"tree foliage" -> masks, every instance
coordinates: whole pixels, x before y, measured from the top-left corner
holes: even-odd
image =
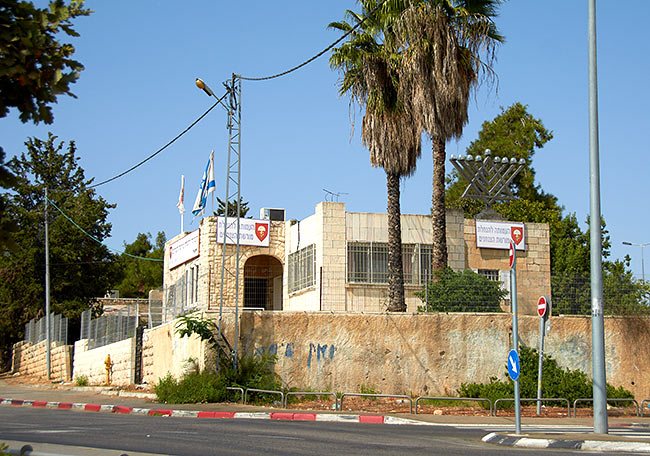
[[[121,279],[117,287],[121,297],[134,298],[146,298],[150,290],[161,287],[163,283],[164,264],[162,260],[164,256],[164,248],[166,237],[164,232],[159,232],[153,242],[150,233],[139,233],[134,241],[130,244],[124,243],[124,253],[119,255],[121,274]]]
[[[428,294],[423,290],[415,293],[423,302],[424,306],[418,306],[418,311],[437,312],[501,312],[500,302],[508,293],[500,287],[500,283],[489,279],[470,270],[456,272],[448,267],[439,271],[433,271],[437,278],[428,284]]]
[[[17,248],[0,256],[0,349],[5,357],[11,345],[22,337],[25,322],[44,314],[45,255],[44,250],[44,189],[48,187],[50,200],[86,232],[101,241],[110,235],[111,225],[106,220],[110,209],[114,207],[89,188],[83,169],[79,166],[75,143],[71,141],[66,145],[49,133],[47,141],[31,137],[26,143],[26,152],[9,160],[7,167],[16,177],[15,189],[2,195],[7,205],[6,215],[16,223],[17,229],[15,237]],[[51,311],[75,320],[83,310],[87,309],[92,298],[104,295],[118,275],[112,255],[106,248],[81,231],[50,204],[48,206],[50,255]]]
[[[7,191],[12,188],[16,183],[16,176],[4,165],[5,154],[4,150],[0,146],[0,189],[2,189],[2,193],[0,193],[0,256],[16,249],[14,237],[18,229],[17,225],[7,213]]]
[[[236,201],[234,198],[232,201],[228,201],[227,216],[230,217],[237,217],[237,206]],[[239,199],[240,209],[240,214],[241,218],[246,218],[249,211],[248,202],[244,201],[241,195]],[[217,197],[217,201],[218,205],[217,210],[213,215],[222,216],[226,215],[226,205],[224,201]]]
[[[11,107],[18,108],[22,122],[32,121],[36,123],[42,121],[48,124],[53,123],[53,114],[49,105],[56,102],[59,95],[75,96],[70,90],[70,85],[75,83],[84,66],[71,58],[76,50],[72,44],[59,42],[56,36],[61,32],[71,37],[79,36],[72,26],[72,20],[80,16],[87,16],[92,12],[84,7],[84,0],[72,0],[68,5],[62,0],[51,0],[47,8],[37,8],[31,1],[5,0],[0,5],[0,117],[5,117]]]
[[[466,152],[471,155],[480,155],[489,148],[494,156],[522,159],[526,162],[524,170],[511,184],[511,191],[518,198],[513,201],[495,204],[493,208],[507,220],[519,222],[544,223],[549,225],[551,283],[554,313],[588,314],[590,310],[590,230],[582,231],[575,213],[564,214],[564,209],[553,195],[545,192],[535,181],[535,173],[532,163],[533,156],[553,137],[552,132],[545,128],[542,121],[532,116],[525,105],[516,102],[491,121],[484,122],[478,138],[470,144]],[[649,286],[634,278],[629,270],[629,258],[613,261],[609,260],[611,244],[605,221],[601,219],[602,235],[603,285],[605,312],[611,314],[650,313]],[[474,217],[485,207],[483,202],[460,197],[467,183],[454,172],[448,177],[447,204],[451,207],[463,208],[466,217]]]

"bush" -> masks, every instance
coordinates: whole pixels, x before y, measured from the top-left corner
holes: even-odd
[[[455,272],[449,267],[435,272],[437,279],[428,283],[428,300],[424,290],[415,293],[426,305],[417,307],[419,312],[501,312],[500,303],[508,293],[501,288],[501,283],[487,278],[470,270]]]
[[[75,378],[75,385],[83,387],[88,386],[89,382],[88,381],[88,377],[84,375],[82,375]]]
[[[582,398],[591,398],[593,385],[585,373],[579,370],[573,370],[561,368],[554,359],[548,355],[544,355],[543,364],[543,396],[547,398],[567,398],[572,405],[575,399]],[[488,384],[476,383],[463,383],[457,392],[461,397],[487,398],[493,401],[500,398],[514,398],[514,381],[499,381],[497,377],[491,377]],[[521,345],[519,353],[520,361],[520,398],[537,398],[538,350]],[[617,389],[607,384],[607,398],[633,398],[632,393],[622,387]],[[511,408],[515,405],[510,402],[499,404],[500,408]],[[508,376],[507,372],[503,375]]]
[[[250,388],[281,391],[282,385],[273,370],[274,356],[266,354],[258,357],[241,356],[236,371],[232,365],[226,364],[222,365],[218,375],[209,371],[198,372],[194,371],[186,374],[178,381],[169,374],[158,382],[154,387],[158,401],[164,403],[188,403],[211,402],[222,402],[227,400],[231,393],[225,387],[236,386],[245,389]],[[255,395],[256,402],[273,402],[278,397],[270,394]]]

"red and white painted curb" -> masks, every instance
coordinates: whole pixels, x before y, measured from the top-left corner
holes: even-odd
[[[330,414],[302,412],[231,412],[207,411],[194,411],[167,409],[160,409],[138,408],[126,406],[90,404],[79,403],[38,401],[4,398],[0,398],[0,405],[9,406],[72,410],[92,412],[104,412],[120,414],[198,418],[227,419],[264,419],[294,421],[352,422],[359,423],[392,424],[428,425],[429,423],[405,418],[381,415]]]

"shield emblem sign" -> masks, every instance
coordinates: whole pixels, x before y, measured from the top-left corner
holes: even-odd
[[[517,226],[513,226],[512,228],[511,226],[511,237],[515,244],[519,245],[523,238],[523,230],[522,228]]]
[[[268,225],[264,223],[255,223],[255,233],[260,242],[264,241],[268,234]]]

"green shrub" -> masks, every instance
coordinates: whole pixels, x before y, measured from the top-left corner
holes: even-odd
[[[579,370],[573,370],[561,368],[554,359],[548,355],[544,355],[543,364],[543,396],[547,398],[564,398],[569,400],[571,404],[577,398],[591,398],[593,385],[585,373]],[[487,398],[493,401],[500,398],[514,398],[514,381],[501,381],[496,377],[490,377],[488,384],[478,383],[463,383],[457,392],[461,397]],[[520,363],[520,398],[537,398],[538,366],[538,351],[529,347],[521,346],[519,351]],[[607,398],[633,398],[633,394],[622,387],[617,389],[607,384]],[[515,405],[511,402],[499,403],[499,408],[511,408]],[[509,377],[506,371],[505,378]]]
[[[164,403],[188,403],[211,402],[222,402],[227,400],[231,393],[225,387],[234,386],[245,389],[252,388],[278,391],[282,391],[282,385],[277,375],[273,370],[273,364],[276,356],[266,354],[258,357],[241,356],[236,370],[229,364],[224,363],[220,370],[218,375],[212,372],[191,372],[187,374],[180,380],[176,380],[169,374],[158,382],[154,387],[158,401]],[[278,399],[278,395],[266,394],[262,394],[254,396],[255,402],[269,403]]]
[[[84,375],[82,375],[75,378],[75,384],[78,386],[83,387],[88,386],[89,382],[88,381],[88,377]]]
[[[501,288],[500,282],[493,281],[470,270],[455,272],[449,267],[435,272],[437,279],[428,283],[427,293],[423,290],[414,293],[426,304],[418,307],[418,311],[425,312],[501,312],[500,303],[508,293]]]

